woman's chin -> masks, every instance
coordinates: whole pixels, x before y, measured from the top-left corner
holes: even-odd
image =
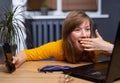
[[[84,51],[84,48],[83,47],[79,47],[78,50],[80,51]]]

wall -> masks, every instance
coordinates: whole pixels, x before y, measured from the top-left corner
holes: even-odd
[[[110,41],[110,42],[114,42],[114,40],[117,28],[118,24],[119,19],[120,21],[120,15],[119,17],[120,13],[120,5],[119,7],[120,1],[118,0],[102,0],[102,13],[105,14],[103,13],[107,14],[106,13],[110,15],[109,18],[100,18],[94,19],[96,23],[97,23],[99,27],[98,26],[99,30],[100,33],[104,39]]]
[[[4,0],[0,0],[0,14],[2,18],[3,16],[2,15],[4,11],[5,10],[9,9],[11,5],[12,1],[10,0],[9,1],[7,0],[2,1]]]

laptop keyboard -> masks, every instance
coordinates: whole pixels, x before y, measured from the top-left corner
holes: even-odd
[[[100,70],[90,70],[86,72],[86,75],[90,76],[94,78],[94,77],[97,78],[101,79],[105,79],[107,72],[107,70],[106,69],[102,69]]]

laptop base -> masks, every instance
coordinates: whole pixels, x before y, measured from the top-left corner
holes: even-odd
[[[96,82],[97,83],[104,83],[106,77],[108,65],[109,61],[105,61],[103,62],[99,62],[95,64],[91,64],[83,66],[80,66],[68,69],[64,70],[63,71],[64,74],[70,74],[70,75],[75,77],[84,79]]]

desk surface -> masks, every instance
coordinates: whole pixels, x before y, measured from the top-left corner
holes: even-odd
[[[64,66],[66,65],[75,67],[76,66],[85,65],[86,63],[75,64],[71,64],[59,61],[28,61],[30,62],[26,62],[19,68],[14,72],[12,74],[6,73],[5,74],[3,65],[0,65],[0,83],[51,83],[49,82],[54,83],[64,83],[59,81],[61,79],[59,78],[65,75],[61,73],[63,72],[44,73],[40,72],[37,71],[38,68],[42,68],[43,66],[50,65],[60,65]],[[86,80],[85,80],[73,77],[70,78],[73,79],[70,83],[94,83]],[[120,83],[120,81],[116,81],[118,82],[114,82],[116,83]]]

